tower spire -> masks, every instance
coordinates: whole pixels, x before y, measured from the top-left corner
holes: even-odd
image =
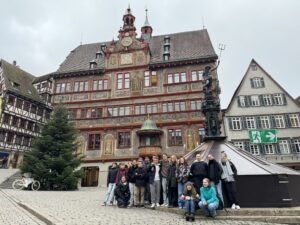
[[[145,11],[146,17],[145,16],[145,21],[143,27],[141,27],[142,38],[146,41],[149,42],[152,36],[152,32],[153,30],[149,22],[148,17],[148,10],[146,7]]]

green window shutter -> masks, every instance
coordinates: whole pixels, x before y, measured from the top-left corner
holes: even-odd
[[[237,99],[238,107],[241,107],[240,97],[238,95]]]
[[[275,99],[273,93],[271,96],[272,101],[272,105],[276,104],[275,103]]]
[[[245,96],[248,108],[249,107],[251,107],[252,106],[251,101],[251,96]]]
[[[270,116],[271,128],[276,128],[276,124],[274,115],[272,115]]]
[[[229,129],[232,130],[233,129],[232,124],[232,118],[228,117],[228,121]]]
[[[252,78],[250,78],[251,87],[254,88],[254,83]]]
[[[259,95],[259,99],[260,103],[261,106],[265,106],[264,105],[263,95]]]
[[[294,144],[292,138],[290,141],[289,139],[289,144],[291,153],[295,153],[296,152],[296,148]]]
[[[242,129],[247,129],[247,125],[245,117],[241,117],[242,125]]]
[[[261,155],[265,155],[265,145],[263,144],[259,144],[260,153]]]
[[[291,124],[289,114],[284,114],[285,121],[286,127],[291,127]]]
[[[262,87],[265,87],[265,84],[264,79],[265,78],[261,77],[261,83]]]
[[[249,152],[250,152],[250,148],[249,143],[247,140],[245,143],[244,141],[245,150]]]
[[[261,122],[261,120],[259,116],[258,117],[257,115],[256,120],[257,129],[260,129],[262,127]]]
[[[283,105],[287,105],[287,101],[286,96],[287,95],[283,94],[282,93]]]

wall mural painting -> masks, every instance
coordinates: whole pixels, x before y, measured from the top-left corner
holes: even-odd
[[[78,144],[76,153],[79,154],[84,154],[85,148],[85,138],[82,136],[78,136],[76,139],[77,144]]]
[[[115,139],[112,134],[107,134],[104,139],[104,150],[103,154],[106,155],[113,155],[114,149],[114,143]]]
[[[190,129],[189,128],[186,132],[186,148],[187,152],[189,152],[193,150],[196,146],[196,132],[194,130]]]
[[[137,91],[141,91],[143,87],[143,77],[142,79],[141,74],[140,72],[136,72],[133,77],[131,83],[132,81],[131,89],[133,92]]]

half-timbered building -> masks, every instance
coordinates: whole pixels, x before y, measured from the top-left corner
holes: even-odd
[[[36,77],[26,72],[18,67],[15,62],[11,64],[2,59],[0,61],[0,158],[8,157],[8,166],[15,168],[20,164],[23,158],[24,152],[29,151],[32,145],[33,139],[40,134],[41,127],[46,121],[50,117],[51,109],[43,100],[32,84]]]

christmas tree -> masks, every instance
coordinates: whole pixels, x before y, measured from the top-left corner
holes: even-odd
[[[58,106],[54,109],[53,114],[47,124],[45,124],[42,128],[41,136],[36,138],[34,141],[33,146],[31,151],[26,153],[24,159],[21,169],[23,173],[30,173],[32,177],[40,181],[42,189],[51,190],[73,190],[77,189],[78,179],[82,177],[82,171],[78,169],[81,159],[76,152],[78,145],[76,142],[76,131],[73,125],[69,123],[67,110],[62,106]]]

